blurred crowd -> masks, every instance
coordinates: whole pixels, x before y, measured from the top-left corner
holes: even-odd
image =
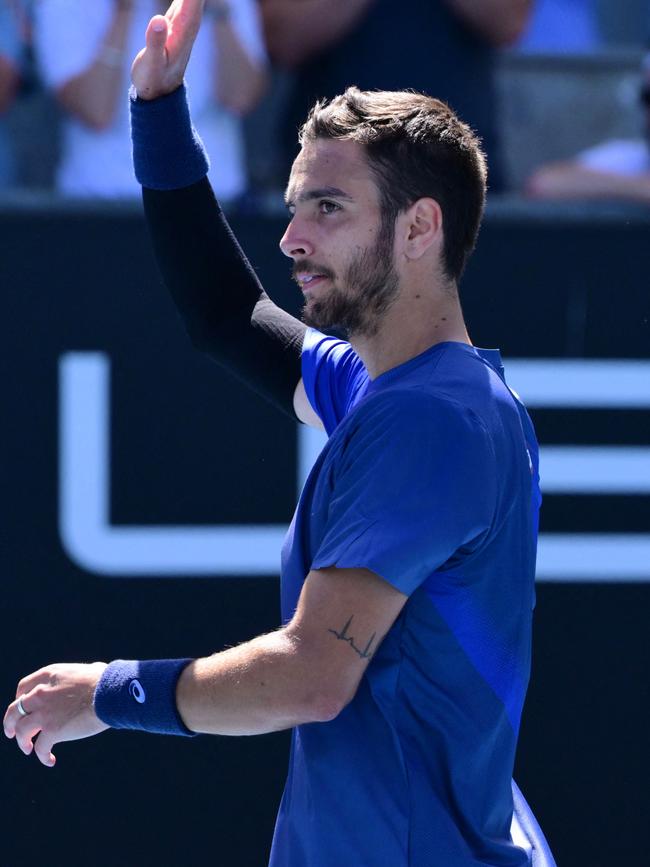
[[[297,148],[297,129],[315,99],[331,97],[353,83],[362,88],[415,88],[445,100],[480,133],[489,159],[491,193],[518,192],[529,197],[551,199],[619,198],[650,203],[650,59],[643,62],[638,74],[638,98],[630,108],[638,136],[597,142],[581,152],[537,166],[516,190],[504,167],[502,126],[499,121],[496,72],[501,53],[528,55],[596,55],[604,49],[600,24],[604,0],[391,0],[206,0],[204,20],[186,76],[193,118],[212,158],[211,182],[225,205],[242,204],[282,186]],[[140,194],[131,167],[127,90],[131,63],[143,43],[143,36],[151,15],[165,12],[168,0],[0,0],[0,192],[25,187],[49,188],[66,197],[134,198]],[[267,166],[263,178],[250,169],[256,164]],[[51,159],[50,169],[39,173],[37,163]],[[638,38],[639,57],[648,32]]]

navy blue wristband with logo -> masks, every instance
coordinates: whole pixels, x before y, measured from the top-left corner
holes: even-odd
[[[133,86],[130,90],[131,124],[135,176],[143,187],[160,191],[184,188],[192,185],[207,175],[210,167],[209,159],[199,135],[192,124],[186,89],[184,84],[170,94],[147,101],[139,98]]]
[[[96,687],[94,698],[95,711],[100,720],[113,728],[128,729],[183,736],[193,736],[197,734],[186,727],[177,710],[175,697],[177,681],[184,669],[193,659],[181,659],[136,661],[116,660],[108,665]]]

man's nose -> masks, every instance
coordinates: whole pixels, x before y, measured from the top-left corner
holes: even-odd
[[[281,250],[285,256],[292,258],[313,256],[314,251],[314,246],[308,239],[305,232],[301,229],[301,225],[294,218],[289,224],[279,244]]]

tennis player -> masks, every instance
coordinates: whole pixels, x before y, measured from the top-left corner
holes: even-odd
[[[444,103],[412,92],[348,92],[314,108],[301,131],[301,147],[286,188],[290,222],[280,243],[305,298],[303,323],[280,310],[266,297],[219,209],[206,178],[208,162],[190,117],[182,78],[203,13],[201,0],[176,0],[165,15],[152,18],[133,70],[132,112],[135,165],[161,270],[195,344],[293,418],[325,429],[330,436],[306,483],[282,551],[282,628],[207,658],[50,665],[22,679],[3,723],[22,751],[53,767],[55,743],[98,734],[109,727],[186,735],[248,735],[293,728],[290,768],[272,845],[271,867],[329,867],[341,863],[372,867],[521,867],[530,856],[512,841],[512,772],[521,713],[529,676],[539,489],[535,435],[526,411],[506,385],[498,353],[473,347],[462,316],[457,286],[476,239],[484,205],[487,168],[477,139]],[[333,329],[348,339],[325,336]]]

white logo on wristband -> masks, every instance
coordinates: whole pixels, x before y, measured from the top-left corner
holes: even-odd
[[[135,701],[141,704],[145,702],[146,698],[145,691],[140,682],[136,678],[130,682],[129,687],[129,692],[131,696],[135,699]]]

